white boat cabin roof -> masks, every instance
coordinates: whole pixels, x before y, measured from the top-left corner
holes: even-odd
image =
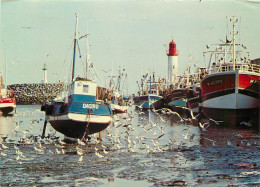
[[[69,95],[87,95],[96,96],[97,85],[94,81],[82,78],[77,78],[76,80],[72,82],[69,86]]]

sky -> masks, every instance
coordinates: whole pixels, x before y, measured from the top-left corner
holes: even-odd
[[[224,40],[227,34],[231,29],[227,27],[226,17],[235,16],[240,17],[239,28],[239,38],[250,52],[250,59],[260,58],[260,1],[231,0],[227,1],[215,0],[141,0],[110,0],[106,1],[82,0],[75,1],[69,0],[2,0],[0,10],[1,14],[0,25],[1,30],[0,72],[7,75],[7,84],[40,83],[43,78],[43,65],[47,64],[48,82],[67,81],[71,76],[71,69],[73,49],[73,41],[75,29],[75,13],[78,13],[78,25],[79,37],[88,34],[89,56],[99,77],[97,81],[100,86],[109,80],[111,73],[116,76],[120,67],[124,68],[127,75],[127,83],[129,94],[137,92],[138,87],[136,81],[140,81],[141,76],[149,72],[154,72],[157,77],[167,77],[167,57],[166,52],[169,42],[173,39],[176,43],[179,54],[179,74],[182,74],[188,65],[207,66],[208,62],[204,60],[203,55],[207,44],[219,43],[220,39]],[[76,75],[83,75],[85,68],[81,68],[85,61],[87,48],[87,39],[80,39],[79,44],[82,59],[76,58]]]

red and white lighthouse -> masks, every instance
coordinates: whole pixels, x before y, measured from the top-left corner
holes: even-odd
[[[168,58],[168,82],[169,86],[171,84],[175,84],[178,73],[178,54],[176,46],[176,43],[172,40],[169,44],[169,53],[167,54]]]

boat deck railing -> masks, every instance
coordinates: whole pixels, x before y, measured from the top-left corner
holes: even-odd
[[[241,70],[241,71],[245,72],[249,72],[260,73],[260,65],[256,64],[244,63],[242,64],[237,64],[235,65],[235,69]],[[233,64],[220,64],[222,65],[218,65],[211,67],[211,68],[209,72],[210,74],[212,73],[221,72],[232,71],[233,69]]]

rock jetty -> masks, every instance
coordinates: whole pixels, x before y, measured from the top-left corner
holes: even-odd
[[[34,84],[18,84],[8,85],[7,87],[13,94],[16,100],[17,104],[26,105],[35,105],[42,104],[46,102],[50,102],[54,101],[55,98],[61,95],[62,95],[62,91],[64,87],[64,83],[58,83],[54,84],[50,83],[39,83]],[[101,100],[105,100],[106,99],[110,100],[112,95],[112,91],[102,87],[98,87],[97,90],[97,99]]]
[[[39,83],[41,84],[35,83],[37,84],[18,84],[8,85],[7,88],[14,91],[14,96],[16,100],[17,104],[32,105],[41,104],[45,102],[52,102],[62,91],[64,83]]]

